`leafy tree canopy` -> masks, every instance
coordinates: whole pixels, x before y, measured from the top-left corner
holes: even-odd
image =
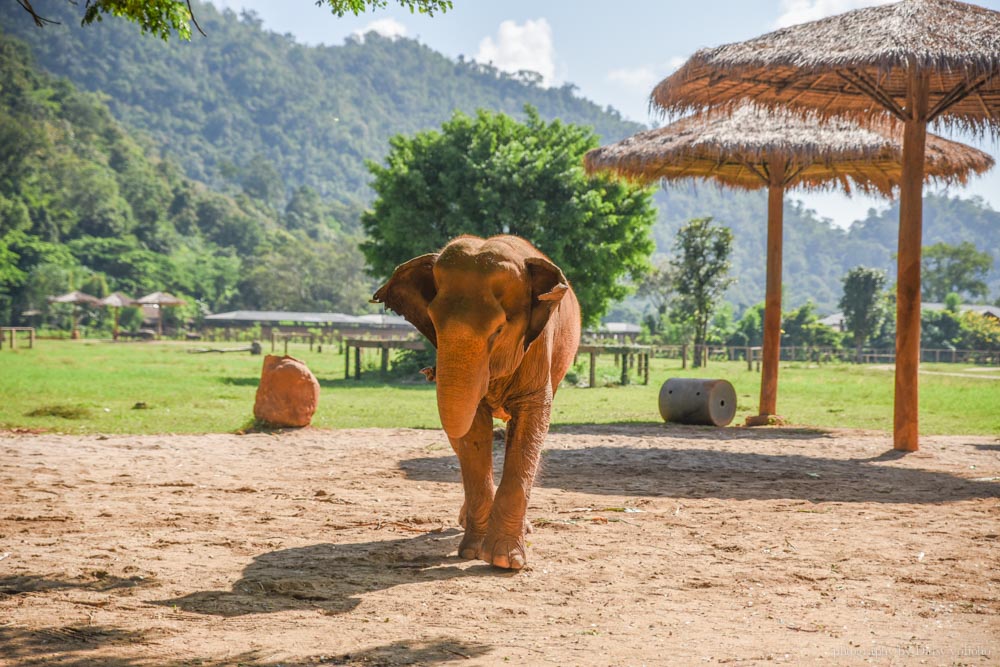
[[[992,267],[993,259],[988,252],[979,251],[972,242],[965,241],[957,245],[942,243],[936,243],[923,249],[922,262],[922,296],[924,300],[943,302],[949,293],[965,295],[974,299],[986,297],[988,293],[988,287],[985,279]]]
[[[85,0],[81,25],[85,26],[102,21],[105,15],[122,18],[137,24],[142,31],[167,41],[174,32],[183,40],[190,40],[192,24],[201,31],[189,0]],[[389,0],[315,0],[317,6],[329,6],[334,14],[341,17],[348,13],[359,14],[367,10],[386,8]],[[409,9],[411,13],[418,12],[432,16],[436,12],[443,12],[452,8],[451,0],[397,0],[400,5]],[[29,13],[37,26],[42,27],[55,22],[35,10],[31,0],[17,0],[18,4]],[[72,4],[77,4],[76,0],[66,0]]]
[[[845,328],[853,334],[859,362],[862,348],[866,341],[877,329],[881,323],[888,315],[883,290],[886,280],[884,272],[871,268],[859,266],[848,272],[843,279],[844,292],[839,304],[844,314]]]
[[[734,236],[729,228],[714,224],[711,217],[693,219],[679,230],[675,243],[675,252],[671,261],[674,274],[675,306],[672,314],[676,320],[692,322],[696,354],[694,364],[698,368],[702,363],[702,351],[707,339],[708,327],[724,292],[736,280],[728,275],[731,267],[730,258]]]
[[[573,284],[588,325],[596,322],[611,303],[628,294],[622,278],[642,276],[653,247],[648,231],[655,217],[648,190],[600,176],[586,176],[582,166],[582,154],[598,145],[593,130],[559,121],[545,122],[534,108],[528,107],[524,124],[504,114],[481,111],[473,118],[458,112],[441,130],[394,137],[384,166],[370,162],[377,199],[361,219],[369,238],[361,247],[375,276],[387,277],[399,263],[438,248],[457,235],[473,234],[485,237],[510,233],[528,239],[560,266]]]

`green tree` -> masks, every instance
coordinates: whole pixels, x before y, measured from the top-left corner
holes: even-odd
[[[855,267],[846,274],[843,279],[844,292],[839,304],[844,314],[845,328],[853,334],[858,364],[860,363],[863,345],[870,335],[876,331],[887,314],[884,297],[882,291],[885,284],[885,275],[882,271],[865,267]]]
[[[941,310],[923,310],[921,314],[921,347],[931,349],[957,349],[961,347],[962,331],[962,320],[958,312],[947,309]]]
[[[654,340],[658,339],[664,332],[668,307],[673,294],[674,284],[674,273],[669,261],[663,261],[654,266],[640,281],[637,290],[637,296],[647,300],[653,311],[644,315],[643,321]]]
[[[364,273],[364,259],[356,249],[356,242],[347,244],[343,238],[337,241],[317,242],[301,233],[279,232],[272,240],[273,250],[259,255],[245,262],[248,266],[239,285],[239,294],[243,304],[262,309],[341,312],[355,313],[365,304],[377,285]]]
[[[791,312],[785,313],[782,324],[782,346],[811,348],[818,347],[831,347],[838,346],[840,341],[836,331],[827,326],[820,323],[816,311],[816,307],[810,300]]]
[[[248,165],[244,168],[240,184],[245,194],[272,207],[285,200],[285,185],[280,174],[271,162],[264,155],[258,154],[253,157]]]
[[[136,23],[144,33],[149,33],[167,41],[174,31],[182,39],[189,40],[191,36],[191,24],[201,31],[193,12],[190,0],[86,0],[81,25],[88,25],[96,21],[102,21],[105,15],[123,18]],[[389,0],[315,0],[317,6],[327,5],[339,17],[349,12],[357,15],[369,9],[385,8]],[[411,11],[432,15],[452,8],[451,0],[397,0],[399,4]],[[53,22],[35,11],[30,0],[17,0],[22,8],[29,13],[37,26],[42,27]],[[75,5],[77,0],[66,0]]]
[[[953,292],[973,298],[985,298],[989,292],[985,279],[992,268],[993,258],[989,253],[979,251],[973,243],[966,241],[956,245],[951,245],[941,242],[924,248],[922,256],[922,298],[927,301],[940,302],[944,300],[947,294]]]
[[[733,346],[761,346],[763,341],[763,320],[765,308],[765,303],[761,302],[747,309],[736,324],[734,333],[727,339],[726,344]]]
[[[709,324],[724,292],[736,280],[728,276],[731,264],[729,260],[733,239],[732,232],[726,227],[714,225],[711,217],[692,219],[679,230],[675,243],[675,253],[671,261],[675,276],[675,296],[673,314],[677,320],[690,322],[693,328],[695,349],[694,367],[702,367]]]
[[[1000,350],[1000,322],[995,318],[972,312],[966,312],[961,317],[961,323],[960,344],[965,349],[992,352],[995,360],[995,353]]]
[[[440,247],[454,236],[512,234],[528,239],[560,266],[574,286],[587,326],[596,323],[609,305],[630,292],[623,278],[644,275],[652,245],[648,232],[655,217],[649,190],[601,176],[586,176],[582,166],[582,154],[599,144],[592,130],[556,120],[547,124],[534,109],[526,106],[527,121],[523,124],[504,114],[479,111],[474,119],[458,112],[438,131],[393,137],[385,166],[369,163],[377,199],[361,219],[369,238],[361,247],[375,277],[387,277],[399,263]]]

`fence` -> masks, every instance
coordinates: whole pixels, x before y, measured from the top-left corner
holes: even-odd
[[[855,362],[859,360],[857,350],[830,347],[792,346],[782,346],[780,350],[780,360],[787,362],[804,362],[821,363],[837,361],[842,362]],[[936,348],[921,348],[920,357],[921,362],[973,364],[980,365],[1000,365],[1000,350],[963,350]],[[705,353],[709,360],[724,361],[747,361],[748,367],[756,365],[758,369],[761,356],[761,347],[706,346]],[[684,367],[694,346],[682,345],[652,346],[652,356],[659,358],[680,358]],[[862,348],[859,362],[868,364],[875,363],[895,363],[895,349]]]
[[[9,346],[12,350],[17,348],[17,342],[16,333],[27,333],[28,348],[33,348],[35,343],[36,335],[34,327],[0,327],[0,349],[3,348],[5,335],[9,336]]]

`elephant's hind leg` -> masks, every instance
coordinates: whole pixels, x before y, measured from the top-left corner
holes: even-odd
[[[459,556],[466,559],[473,559],[478,557],[491,512],[494,495],[492,441],[492,412],[485,403],[481,402],[469,433],[461,439],[450,439],[451,444],[457,455],[460,462],[465,498],[459,519],[465,533],[459,547]]]

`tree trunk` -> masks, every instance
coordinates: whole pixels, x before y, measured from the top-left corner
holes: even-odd
[[[782,250],[783,224],[783,203],[785,168],[785,163],[771,164],[771,183],[768,190],[768,220],[767,243],[765,311],[764,316],[759,415],[775,415],[780,354],[781,320]]]
[[[918,422],[919,408],[918,377],[921,323],[920,318],[921,297],[920,280],[922,232],[922,194],[926,138],[926,119],[928,78],[915,72],[915,66],[911,63],[909,100],[904,128],[902,174],[900,192],[900,215],[898,239],[896,345],[894,413],[894,450],[917,451],[919,435]]]

